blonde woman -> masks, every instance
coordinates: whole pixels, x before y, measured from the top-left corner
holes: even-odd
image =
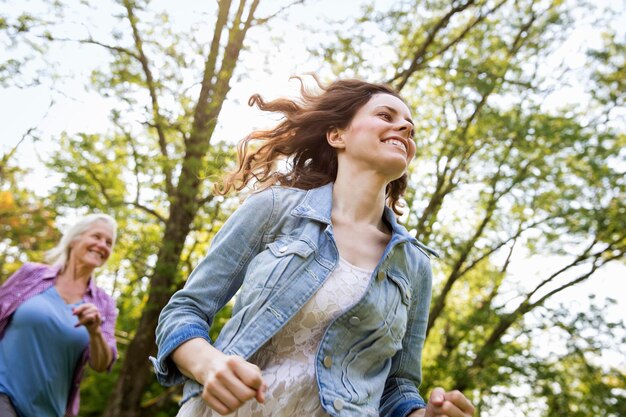
[[[31,416],[44,417],[77,416],[79,407],[79,387],[86,362],[98,373],[110,369],[117,356],[114,332],[116,316],[115,302],[96,285],[93,275],[95,269],[102,266],[108,259],[115,243],[117,226],[114,219],[104,214],[92,214],[81,219],[66,232],[57,246],[47,254],[50,264],[26,263],[0,287],[0,416]]]

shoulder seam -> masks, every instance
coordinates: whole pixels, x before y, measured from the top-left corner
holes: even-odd
[[[416,239],[412,241],[412,242],[416,247],[428,257],[431,258],[431,255],[437,258],[441,258],[438,252],[434,249],[426,245],[419,241],[419,240]]]

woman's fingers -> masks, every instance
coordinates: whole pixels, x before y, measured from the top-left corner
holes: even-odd
[[[232,387],[237,383],[230,380],[236,378],[228,368],[223,368],[208,377],[203,390],[203,397],[209,405],[222,414],[226,414],[236,409],[243,404],[246,400],[240,399],[231,391],[238,391],[237,387]]]
[[[267,387],[263,380],[261,371],[258,366],[255,365],[246,361],[242,358],[238,357],[233,357],[235,360],[233,364],[233,369],[235,373],[246,386],[255,390],[255,394],[254,396],[258,402],[263,403],[265,402],[265,392]]]
[[[259,389],[263,383],[262,375],[260,369],[255,365],[246,361],[242,357],[233,356],[229,358],[229,365],[236,375],[244,384],[253,389]]]
[[[473,415],[474,411],[475,411],[474,407],[468,399],[458,390],[454,390],[449,392],[445,394],[445,398],[457,407],[461,411],[466,414]]]
[[[440,388],[435,388],[431,394],[426,412],[426,417],[468,417],[473,416],[475,409],[469,400],[458,390],[446,392]]]
[[[74,326],[77,327],[83,325],[85,326],[91,331],[95,330],[101,323],[101,317],[99,312],[96,306],[90,303],[86,303],[78,306],[73,309],[73,314],[77,316],[79,322]]]
[[[210,408],[214,410],[221,415],[225,415],[231,412],[231,409],[210,392],[205,389],[202,395],[204,401]]]
[[[256,390],[246,385],[242,380],[238,378],[236,374],[230,370],[231,371],[216,374],[216,379],[219,383],[221,387],[223,387],[236,398],[239,402],[238,406],[255,397]]]
[[[239,387],[232,387],[230,383],[224,383],[216,379],[208,384],[208,391],[212,394],[230,410],[234,410],[240,407],[249,398],[245,398],[244,390]]]
[[[265,403],[265,392],[267,391],[267,387],[264,383],[260,388],[257,389],[255,397],[258,402],[261,403]]]
[[[256,397],[260,402],[264,402],[264,395],[259,394],[259,390],[264,389],[264,385],[260,370],[257,366],[252,364],[237,356],[226,356],[223,362],[207,376],[204,386],[203,397],[206,403],[220,413],[226,414],[235,410],[248,400]]]

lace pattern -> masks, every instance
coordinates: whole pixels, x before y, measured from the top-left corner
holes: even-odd
[[[352,265],[341,257],[338,265],[321,287],[303,307],[280,331],[250,358],[250,362],[257,364],[262,370],[263,377],[268,387],[265,404],[259,404],[254,399],[246,403],[227,417],[289,417],[298,415],[316,417],[328,417],[321,405],[314,366],[317,349],[325,330],[330,323],[359,300],[365,293],[372,272]],[[198,396],[184,403],[177,417],[219,417]]]

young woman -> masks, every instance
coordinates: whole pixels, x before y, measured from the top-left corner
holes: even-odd
[[[159,382],[168,385],[185,381],[183,404],[178,416],[206,417],[226,414],[236,416],[436,416],[463,417],[473,414],[473,407],[461,393],[434,390],[427,405],[418,391],[421,380],[421,358],[431,294],[430,249],[419,242],[395,221],[406,184],[406,168],[416,152],[410,111],[398,94],[387,86],[355,80],[339,80],[312,94],[303,87],[301,100],[279,99],[267,103],[257,94],[249,100],[262,110],[282,113],[285,119],[272,130],[252,132],[239,146],[240,168],[225,179],[224,192],[254,184],[260,191],[253,193],[229,219],[215,237],[207,255],[190,276],[184,289],[176,293],[161,313],[157,331],[158,359],[152,358]],[[231,317],[214,343],[208,338],[208,330],[215,315],[239,290]]]
[[[96,286],[93,276],[94,270],[104,264],[110,256],[116,237],[116,221],[108,215],[94,214],[82,218],[65,233],[57,246],[47,254],[51,265],[26,263],[0,287],[0,416],[43,417],[77,416],[79,407],[79,387],[86,362],[99,373],[111,368],[117,354],[114,332],[116,316],[115,303],[103,290]]]

